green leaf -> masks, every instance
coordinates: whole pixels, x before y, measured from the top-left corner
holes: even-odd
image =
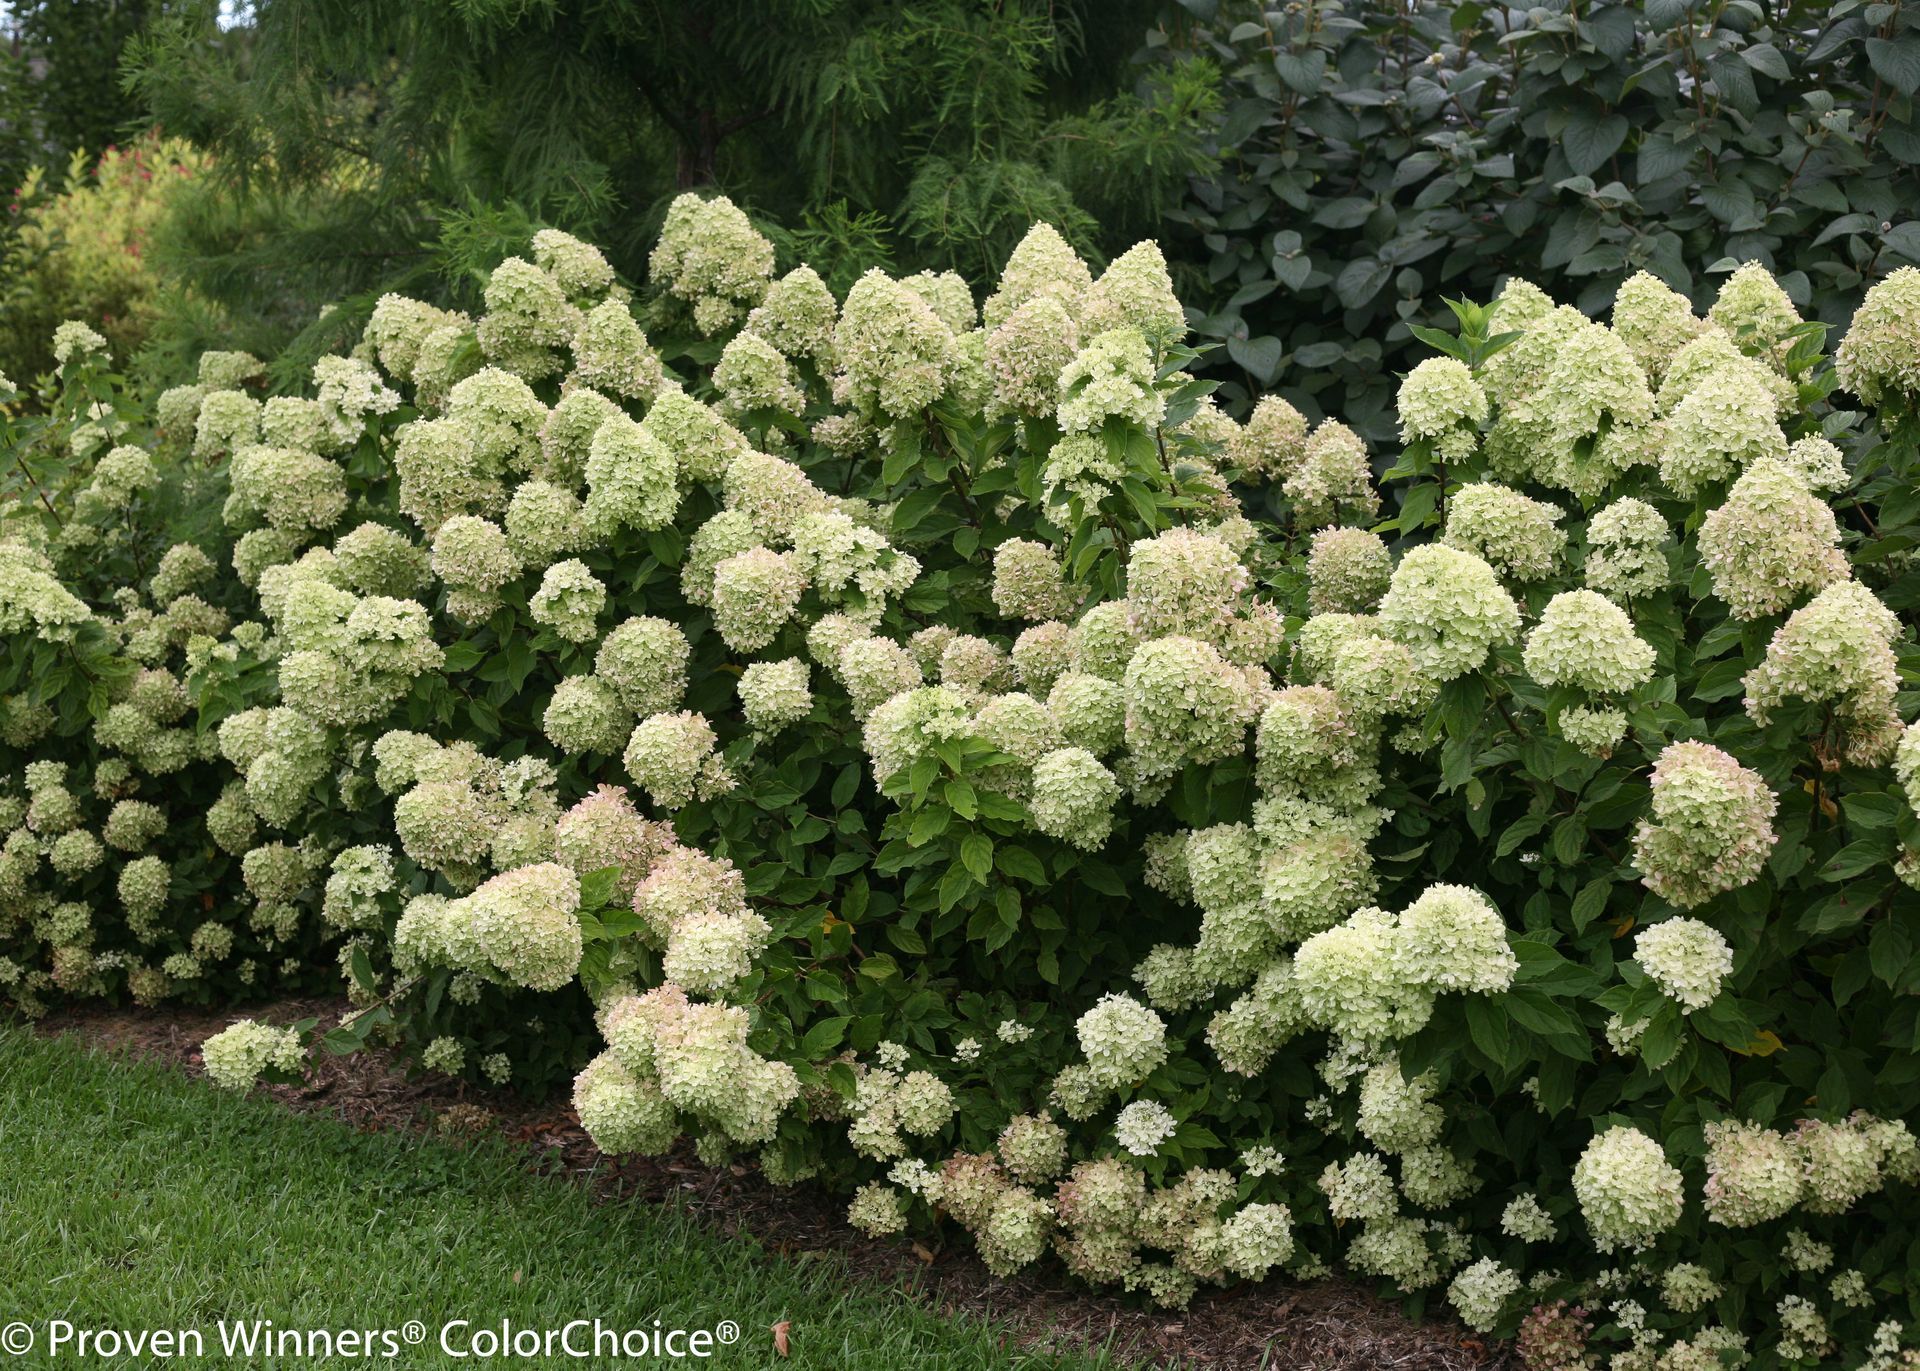
[[[1371,301],[1380,291],[1392,274],[1392,268],[1378,259],[1369,257],[1354,260],[1341,270],[1335,281],[1335,295],[1346,309],[1357,309]]]
[[[440,968],[431,973],[428,980],[424,1006],[425,1016],[430,1019],[436,1015],[441,1004],[452,974],[448,969]]]
[[[1546,825],[1546,816],[1528,815],[1512,822],[1502,833],[1495,845],[1495,856],[1500,857],[1508,856],[1527,840],[1540,832]]]
[[[1113,867],[1096,857],[1085,857],[1079,862],[1077,870],[1088,886],[1115,899],[1127,899],[1129,892],[1126,883]]]
[[[954,813],[970,822],[978,816],[977,798],[973,786],[963,778],[955,778],[947,782],[943,789],[944,800]]]
[[[889,923],[886,927],[887,940],[897,949],[913,956],[924,956],[928,950],[924,939],[917,931],[899,923]]]
[[[1252,338],[1228,337],[1227,350],[1230,357],[1263,385],[1270,385],[1278,375],[1285,353],[1284,344],[1277,338],[1268,335]]]
[[[1585,846],[1586,833],[1585,824],[1578,815],[1561,820],[1556,826],[1552,841],[1552,851],[1555,862],[1562,867],[1569,867],[1576,864]]]
[[[1905,813],[1904,798],[1888,792],[1861,792],[1845,796],[1840,802],[1849,824],[1865,829],[1880,830],[1894,828]]]
[[[444,651],[444,670],[450,674],[462,674],[472,671],[483,659],[485,655],[481,648],[470,640],[461,640],[447,647]]]
[[[1576,930],[1582,931],[1604,912],[1614,884],[1610,878],[1596,878],[1583,886],[1572,903],[1571,914]]]
[[[1327,68],[1327,54],[1315,48],[1300,52],[1280,52],[1273,57],[1273,64],[1276,72],[1288,89],[1299,95],[1310,96],[1319,93]]]
[[[955,908],[975,885],[975,879],[965,866],[956,863],[949,866],[942,875],[937,890],[938,910],[944,914]]]
[[[1693,699],[1705,702],[1714,702],[1744,692],[1744,676],[1749,666],[1744,659],[1737,657],[1716,662],[1702,673],[1693,690]]]
[[[1275,279],[1290,290],[1297,291],[1304,287],[1313,274],[1313,259],[1308,253],[1301,252],[1291,255],[1274,255],[1269,264]]]
[[[921,459],[921,446],[918,425],[909,423],[894,426],[895,445],[883,461],[881,479],[883,485],[890,488],[899,484]]]
[[[1680,1045],[1682,1021],[1676,1007],[1670,1003],[1663,1003],[1653,1015],[1637,1044],[1637,1050],[1642,1060],[1652,1069],[1657,1069],[1671,1062]]]
[[[1401,532],[1415,532],[1432,521],[1437,504],[1440,486],[1432,481],[1406,488],[1397,521]]]
[[[1461,359],[1465,356],[1465,348],[1460,339],[1436,329],[1417,324],[1408,324],[1409,330],[1417,339],[1445,355]]]
[[[816,1061],[824,1058],[835,1050],[844,1038],[846,1028],[851,1021],[851,1016],[837,1016],[820,1021],[810,1028],[800,1042],[798,1055],[810,1061]]]
[[[1870,37],[1864,44],[1869,63],[1876,75],[1905,96],[1912,96],[1920,87],[1920,35],[1908,33],[1893,39]]]
[[[1506,1066],[1510,1045],[1509,1020],[1496,1000],[1480,995],[1465,996],[1465,1012],[1470,1036],[1476,1047],[1498,1067]]]
[[[994,842],[987,834],[976,831],[963,836],[960,843],[960,856],[965,869],[984,883],[993,868]]]
[[[1817,874],[1823,881],[1840,881],[1850,879],[1891,861],[1893,854],[1889,843],[1881,840],[1861,839],[1847,845],[1826,862]]]
[[[1575,994],[1588,994],[1597,989],[1596,976],[1585,967],[1568,959],[1552,946],[1534,939],[1521,938],[1513,940],[1511,947],[1519,963],[1515,984],[1534,988],[1549,996],[1564,997]]]
[[[1017,844],[1001,844],[995,854],[995,862],[1002,873],[1036,887],[1047,884],[1046,872],[1041,862],[1027,849]]]
[[[1601,114],[1583,111],[1574,115],[1562,132],[1560,144],[1570,169],[1576,174],[1587,174],[1597,171],[1621,148],[1631,127],[1627,118],[1617,114]]]
[[[915,814],[908,838],[910,845],[920,848],[945,833],[950,825],[953,816],[951,810],[939,805],[929,805]]]
[[[1142,524],[1149,529],[1157,529],[1161,523],[1158,498],[1152,489],[1137,477],[1127,476],[1121,482],[1122,492],[1132,505]]]
[[[1252,99],[1240,99],[1232,105],[1216,130],[1216,136],[1222,147],[1233,147],[1243,142],[1272,116],[1273,107],[1264,100]],[[1264,25],[1243,23],[1239,28],[1265,32]]]
[[[608,904],[621,876],[621,869],[615,865],[595,870],[582,877],[580,883],[580,909],[588,911],[599,910]]]
[[[1869,958],[1873,973],[1877,978],[1890,987],[1897,986],[1905,976],[1913,961],[1913,941],[1906,923],[1896,917],[1889,916],[1880,920],[1875,926],[1869,940]]]
[[[1777,80],[1790,80],[1791,73],[1784,56],[1774,44],[1762,42],[1747,45],[1739,50],[1739,55],[1752,69]]]
[[[1588,1035],[1568,1009],[1538,989],[1517,987],[1502,996],[1500,1002],[1518,1025],[1540,1035],[1564,1055],[1587,1059],[1591,1058],[1591,1044]]]

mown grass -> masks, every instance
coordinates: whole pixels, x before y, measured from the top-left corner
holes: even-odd
[[[947,1319],[899,1294],[857,1283],[834,1259],[778,1259],[747,1238],[726,1238],[658,1205],[595,1203],[583,1186],[530,1175],[505,1144],[456,1145],[397,1133],[361,1133],[328,1118],[291,1114],[268,1098],[232,1096],[162,1066],[102,1055],[71,1039],[45,1039],[0,1026],[0,1325],[24,1319],[37,1333],[32,1353],[0,1359],[0,1367],[68,1365],[460,1366],[645,1364],[970,1371],[974,1368],[1113,1367],[1112,1359],[1021,1352],[979,1319]],[[451,1359],[434,1346],[448,1320],[539,1329],[597,1317],[614,1328],[710,1328],[732,1319],[742,1336],[709,1359]],[[271,1320],[278,1329],[395,1328],[417,1319],[429,1330],[426,1342],[395,1357],[265,1360],[223,1356],[215,1326],[220,1321]],[[148,1356],[86,1361],[47,1353],[48,1322],[57,1319],[85,1328],[202,1328],[207,1357],[166,1362]],[[776,1354],[772,1326],[789,1322],[790,1357]]]

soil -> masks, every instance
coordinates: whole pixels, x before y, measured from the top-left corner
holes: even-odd
[[[525,1150],[529,1169],[591,1186],[602,1199],[672,1205],[726,1234],[749,1234],[766,1249],[785,1257],[824,1256],[842,1260],[856,1279],[900,1292],[932,1308],[990,1319],[1024,1347],[1100,1349],[1159,1367],[1329,1371],[1518,1371],[1511,1348],[1439,1319],[1416,1321],[1358,1284],[1333,1278],[1303,1284],[1280,1279],[1200,1292],[1187,1310],[1170,1314],[1076,1285],[1057,1265],[1041,1264],[1007,1280],[991,1275],[963,1241],[929,1247],[922,1241],[866,1239],[845,1224],[843,1202],[813,1186],[774,1189],[751,1166],[708,1167],[683,1148],[665,1157],[612,1159],[593,1147],[564,1094],[540,1101],[482,1089],[438,1076],[414,1076],[390,1053],[369,1049],[344,1058],[316,1052],[304,1085],[259,1087],[294,1111],[327,1114],[361,1129],[428,1131],[443,1136],[492,1131]],[[165,1062],[196,1076],[202,1074],[199,1044],[233,1019],[230,1012],[170,1006],[163,1010],[86,1007],[59,1011],[39,1023],[42,1034],[74,1034],[102,1049]],[[315,1016],[329,1027],[346,1008],[340,1000],[291,1000],[251,1012],[255,1018],[282,1023]]]

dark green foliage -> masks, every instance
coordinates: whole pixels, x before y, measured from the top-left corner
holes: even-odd
[[[288,335],[306,329],[287,370],[337,340],[311,324],[321,304],[344,299],[363,307],[389,288],[471,305],[481,270],[514,250],[543,222],[591,237],[635,281],[670,194],[708,184],[735,196],[794,257],[803,253],[843,288],[865,267],[956,269],[983,281],[1035,219],[1051,220],[1090,254],[1148,232],[1207,160],[1197,146],[1213,83],[1209,65],[1167,67],[1138,99],[1131,58],[1153,6],[954,0],[743,0],[696,6],[633,0],[601,5],[480,1],[457,6],[367,6],[351,0],[265,0],[250,26],[219,35],[211,8],[168,16],[143,43],[134,84],[159,120],[217,154],[219,190],[185,209],[159,246],[161,258],[232,318],[172,318],[169,343],[183,353],[210,342],[275,355]]]
[[[1181,0],[1200,24],[1152,36],[1151,49],[1172,58],[1203,52],[1228,73],[1216,135],[1224,166],[1179,215],[1192,233],[1183,251],[1212,292],[1201,335],[1220,340],[1250,389],[1275,387],[1318,412],[1340,415],[1376,439],[1390,436],[1392,379],[1418,359],[1408,324],[1444,324],[1443,296],[1487,298],[1505,276],[1520,275],[1592,312],[1605,308],[1623,278],[1645,268],[1705,305],[1732,264],[1757,259],[1774,270],[1807,317],[1843,324],[1869,283],[1919,256],[1920,130],[1911,99],[1920,85],[1920,26],[1899,5],[1702,3],[1547,5],[1525,9],[1452,2],[1408,7],[1330,0],[1272,10],[1238,0]]]
[[[161,6],[148,0],[18,0],[0,20],[0,189],[11,193],[31,165],[61,166],[76,150],[97,153],[136,129],[140,122],[138,103],[120,87],[118,67],[123,48]]]

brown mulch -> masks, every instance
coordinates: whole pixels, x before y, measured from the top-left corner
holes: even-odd
[[[1519,1364],[1505,1344],[1478,1338],[1454,1322],[1413,1320],[1356,1284],[1332,1278],[1300,1285],[1277,1279],[1202,1292],[1185,1312],[1166,1313],[1073,1285],[1058,1267],[1043,1266],[1007,1280],[992,1276],[962,1241],[938,1245],[867,1240],[845,1224],[843,1202],[814,1187],[774,1189],[752,1167],[705,1167],[685,1147],[666,1157],[610,1159],[592,1146],[563,1094],[537,1102],[432,1076],[411,1078],[392,1054],[370,1049],[345,1058],[316,1052],[305,1085],[261,1087],[294,1111],[327,1114],[362,1129],[401,1129],[455,1136],[478,1126],[527,1149],[530,1168],[592,1186],[603,1198],[668,1203],[726,1234],[747,1234],[779,1256],[833,1255],[860,1281],[898,1290],[936,1309],[994,1320],[1026,1347],[1099,1349],[1164,1367],[1243,1368],[1282,1371],[1513,1371]],[[159,1060],[201,1075],[199,1043],[237,1017],[232,1011],[80,1008],[59,1011],[39,1024],[42,1034],[74,1034],[103,1049]],[[275,1023],[316,1016],[328,1027],[346,1007],[340,1000],[294,1000],[250,1012]]]

